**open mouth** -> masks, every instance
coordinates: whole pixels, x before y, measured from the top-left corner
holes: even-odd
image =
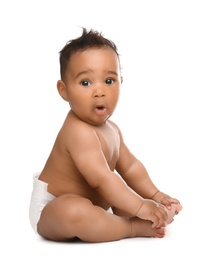
[[[101,111],[102,110],[106,109],[105,108],[104,106],[97,106],[96,109]]]
[[[95,110],[98,115],[103,115],[106,111],[106,107],[102,105],[97,105],[99,106],[96,106]]]

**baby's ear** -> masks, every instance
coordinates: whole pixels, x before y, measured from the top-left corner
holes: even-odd
[[[68,97],[67,90],[65,83],[61,80],[58,80],[57,84],[57,88],[60,95],[65,101],[68,101]]]

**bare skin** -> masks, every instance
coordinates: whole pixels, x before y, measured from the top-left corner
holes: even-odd
[[[45,238],[58,241],[70,240],[76,237],[88,242],[100,242],[118,240],[129,237],[136,237],[141,236],[162,238],[165,234],[165,227],[182,208],[179,201],[159,191],[150,178],[144,166],[130,151],[125,144],[120,130],[116,124],[109,119],[115,109],[119,95],[119,89],[122,81],[119,61],[115,52],[109,47],[88,49],[83,52],[76,52],[70,58],[65,78],[58,81],[57,86],[60,96],[69,103],[71,108],[59,133],[46,163],[38,179],[48,183],[48,192],[57,197],[46,205],[43,210],[38,225],[38,233]],[[114,214],[106,212],[111,206]]]

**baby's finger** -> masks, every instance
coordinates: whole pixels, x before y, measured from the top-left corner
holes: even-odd
[[[177,199],[173,198],[170,198],[170,202],[173,203],[180,204],[180,203]]]
[[[152,223],[152,228],[154,228],[158,227],[159,223],[159,219],[157,217],[153,217],[153,219],[151,219]]]
[[[166,227],[166,222],[165,221],[158,218],[157,219],[157,220],[153,222],[152,227],[153,228],[159,228]]]
[[[165,197],[162,201],[161,203],[170,210],[171,208],[171,202],[172,204],[171,199],[170,197]]]
[[[153,222],[152,226],[153,228],[155,227],[159,228],[157,227],[164,227],[166,226],[167,214],[166,210],[164,208],[164,205],[163,208],[163,209],[161,209],[157,210],[156,214],[152,217],[151,221]],[[162,205],[160,206],[161,208],[162,206]]]

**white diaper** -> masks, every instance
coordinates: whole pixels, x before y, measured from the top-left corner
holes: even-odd
[[[35,173],[33,176],[33,189],[31,197],[30,205],[29,210],[29,217],[31,225],[34,231],[37,233],[37,224],[40,218],[41,213],[43,209],[47,204],[49,202],[55,198],[57,198],[51,194],[47,191],[47,188],[48,184],[38,179],[39,175],[39,173]]]

